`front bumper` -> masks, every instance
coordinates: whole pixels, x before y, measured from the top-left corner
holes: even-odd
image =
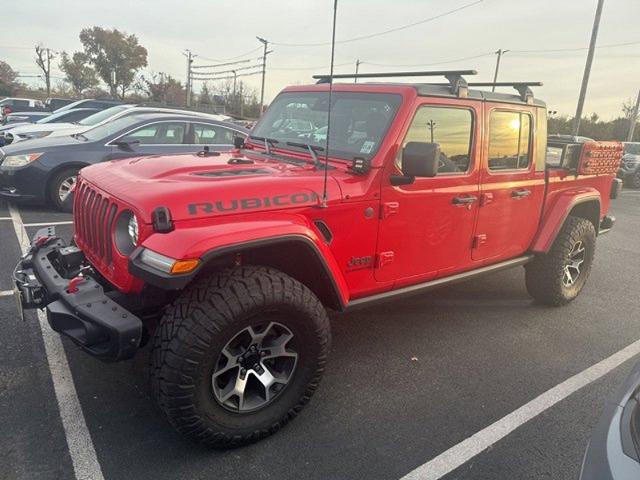
[[[640,362],[634,369],[616,395],[606,404],[602,415],[593,433],[585,454],[579,480],[617,480],[640,479],[640,455],[638,451],[638,446],[634,442],[633,435],[637,438],[638,432],[634,430],[638,419],[633,416],[638,404],[637,394],[640,383]]]
[[[54,226],[39,230],[36,234],[29,252],[22,257],[15,269],[14,279],[23,309],[46,308],[48,322],[55,331],[68,337],[90,354],[103,360],[114,361],[131,358],[139,348],[142,339],[143,325],[140,319],[110,298],[105,292],[102,285],[88,273],[84,275],[77,273],[88,267],[84,263],[84,257],[78,249],[67,248],[62,240],[56,237]],[[73,287],[69,282],[74,278],[82,279],[74,281]]]

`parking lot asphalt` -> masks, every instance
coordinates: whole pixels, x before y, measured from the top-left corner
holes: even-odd
[[[625,192],[612,208],[618,221],[613,232],[598,239],[596,260],[587,286],[576,301],[562,309],[536,306],[526,293],[522,268],[441,289],[418,297],[332,317],[333,347],[326,375],[314,399],[294,422],[272,437],[251,446],[218,452],[186,441],[172,431],[153,406],[147,390],[146,369],[148,350],[126,363],[106,364],[88,357],[67,340],[63,341],[80,404],[105,479],[227,478],[232,479],[397,479],[560,383],[640,339],[640,303],[638,299],[640,192]],[[3,326],[0,352],[0,479],[72,479],[74,475],[36,317],[31,311],[25,323],[17,322],[13,297],[0,297],[0,320]],[[604,402],[638,359],[631,360],[542,413],[445,477],[449,479],[576,479],[589,434],[600,413]],[[10,288],[9,275],[19,256],[19,244],[11,221],[0,220],[0,291]],[[29,236],[39,228],[28,224],[69,221],[71,216],[22,206],[19,210]],[[58,225],[58,234],[70,238],[72,225]],[[0,205],[0,219],[10,215],[5,206]]]

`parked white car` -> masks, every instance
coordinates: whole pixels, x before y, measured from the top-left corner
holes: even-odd
[[[18,139],[12,137],[13,142],[27,140],[31,138],[56,137],[73,135],[82,133],[97,126],[127,115],[135,113],[156,112],[164,112],[172,114],[188,114],[219,121],[228,121],[232,118],[225,115],[215,115],[204,113],[158,107],[146,107],[127,104],[122,104],[106,109],[93,114],[76,123],[71,123],[48,124],[45,129],[43,125],[35,124],[4,132],[5,136],[17,134],[25,136]],[[12,143],[8,141],[5,143]]]

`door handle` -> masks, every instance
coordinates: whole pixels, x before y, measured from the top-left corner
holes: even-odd
[[[475,196],[469,195],[470,196],[458,197],[454,197],[452,200],[452,204],[458,206],[465,206],[473,204],[473,203],[479,199]]]
[[[515,190],[511,192],[511,197],[515,199],[519,199],[524,198],[528,196],[532,193],[530,190],[524,189],[520,189],[522,190]]]

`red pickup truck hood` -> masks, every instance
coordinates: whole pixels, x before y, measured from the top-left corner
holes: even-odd
[[[175,221],[205,217],[302,207],[318,204],[323,190],[323,170],[317,169],[310,164],[299,166],[275,160],[253,159],[253,163],[235,163],[231,161],[235,156],[230,152],[215,156],[199,156],[195,154],[168,156],[152,156],[106,162],[84,168],[81,172],[82,177],[100,189],[128,204],[140,215],[143,222],[150,223],[152,211],[160,205],[169,208]],[[330,176],[328,183],[328,198],[333,201],[342,199],[338,182]]]

